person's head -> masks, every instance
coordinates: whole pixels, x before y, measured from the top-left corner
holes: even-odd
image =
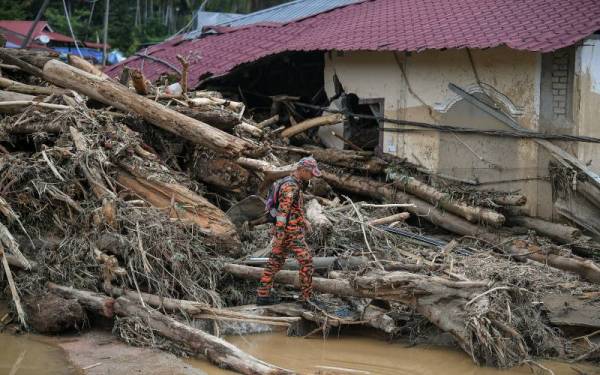
[[[316,160],[312,157],[303,157],[297,164],[295,174],[297,177],[304,181],[310,181],[313,177],[317,177],[321,176],[321,172],[318,167]]]

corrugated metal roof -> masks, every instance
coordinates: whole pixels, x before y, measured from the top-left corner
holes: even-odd
[[[363,1],[365,0],[296,0],[290,2],[245,15],[230,21],[220,23],[219,26],[229,26],[236,27],[249,25],[259,23],[284,23],[304,18],[330,10],[342,6]]]
[[[225,74],[241,64],[252,62],[264,57],[288,51],[421,51],[429,49],[468,48],[489,48],[503,45],[518,50],[546,52],[572,45],[600,29],[600,8],[596,0],[367,0],[285,24],[259,24],[234,28],[225,27],[221,34],[210,35],[192,40],[172,39],[148,48],[147,54],[177,66],[176,54],[186,56],[191,64],[189,74],[190,86],[196,86],[202,77]],[[124,66],[143,68],[144,75],[151,80],[170,70],[167,64],[134,56],[106,70],[108,75],[115,77],[119,75]]]

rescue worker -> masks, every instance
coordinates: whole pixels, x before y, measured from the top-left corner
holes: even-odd
[[[295,171],[274,185],[279,187],[276,195],[277,213],[275,218],[274,233],[270,258],[260,280],[260,285],[257,292],[257,305],[267,305],[275,303],[271,290],[273,286],[275,274],[280,270],[285,262],[286,255],[293,252],[300,266],[299,277],[301,285],[301,295],[300,300],[308,307],[315,304],[312,293],[312,280],[313,270],[312,256],[305,241],[305,233],[312,230],[310,223],[306,219],[303,205],[302,186],[313,178],[321,175],[315,159],[311,157],[305,157],[298,162]]]

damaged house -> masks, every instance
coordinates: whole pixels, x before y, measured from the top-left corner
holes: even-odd
[[[305,102],[375,116],[332,126],[336,134],[362,147],[404,158],[426,170],[483,188],[504,191],[519,191],[528,197],[528,214],[552,219],[554,195],[550,175],[553,158],[545,145],[548,141],[485,134],[440,131],[411,125],[415,122],[477,129],[510,131],[518,128],[545,133],[598,137],[600,130],[596,121],[600,97],[600,9],[594,0],[569,1],[543,0],[505,2],[462,0],[447,2],[397,0],[323,1],[298,0],[183,36],[179,36],[152,47],[109,69],[109,75],[118,76],[124,66],[139,68],[150,81],[175,71],[178,53],[190,61],[189,86],[225,86],[248,101],[268,107],[267,96],[280,95],[298,96]],[[600,147],[594,143],[560,142],[562,149],[588,165],[591,173],[600,172]],[[331,147],[344,147],[345,143],[324,127],[318,131],[322,142]],[[388,122],[378,117],[401,121]]]

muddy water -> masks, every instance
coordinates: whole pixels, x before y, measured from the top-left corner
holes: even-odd
[[[0,374],[5,375],[36,375],[40,374],[57,375],[74,375],[80,372],[69,363],[63,350],[57,347],[37,341],[34,337],[26,335],[20,336],[15,336],[7,334],[0,334]]]
[[[282,367],[294,370],[302,374],[340,374],[423,375],[517,375],[533,374],[528,367],[505,370],[477,367],[464,353],[446,348],[418,346],[411,347],[398,343],[389,344],[379,339],[356,336],[330,337],[326,340],[294,338],[279,333],[228,338],[228,340],[243,350],[261,359]],[[556,375],[579,374],[571,367],[575,367],[589,374],[600,375],[600,368],[584,365],[573,365],[554,362],[542,362],[544,366],[551,368]],[[205,371],[210,375],[233,374],[233,372],[221,370],[203,361],[191,360],[192,365]]]

